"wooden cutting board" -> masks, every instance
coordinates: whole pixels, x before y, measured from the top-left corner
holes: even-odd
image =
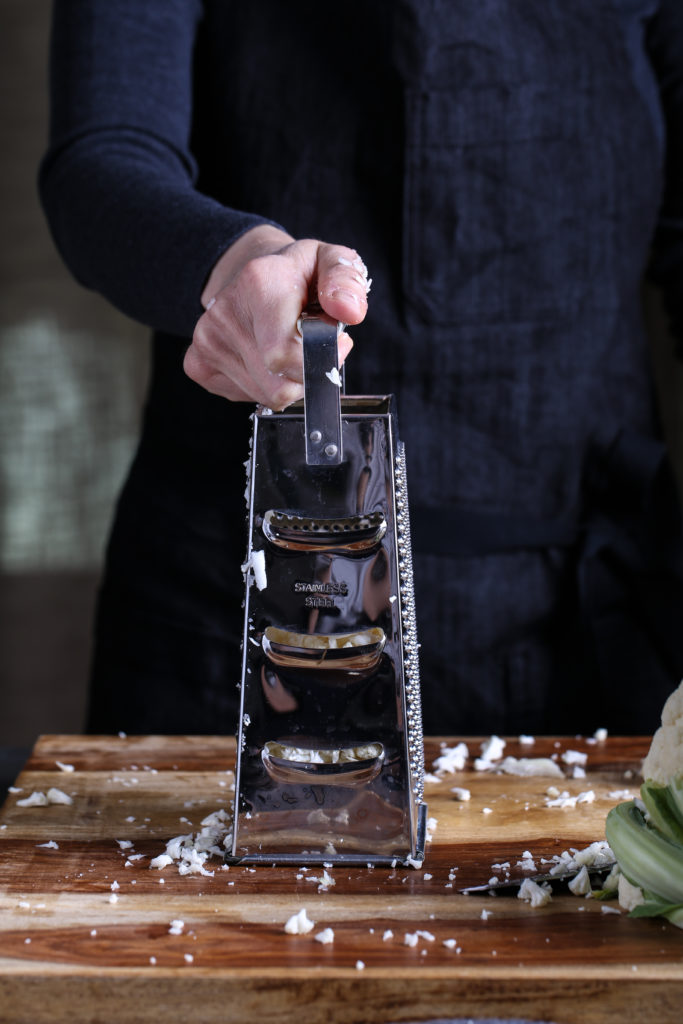
[[[683,932],[660,920],[635,920],[596,900],[556,893],[548,906],[536,910],[514,896],[460,895],[457,888],[489,880],[497,863],[510,862],[513,871],[526,850],[537,860],[604,838],[604,817],[625,789],[637,793],[640,764],[650,742],[645,738],[608,738],[605,742],[543,738],[530,747],[508,740],[506,755],[559,758],[569,748],[587,753],[586,778],[522,778],[473,770],[480,740],[466,740],[472,755],[465,770],[426,785],[429,814],[436,822],[423,870],[333,868],[334,885],[320,890],[320,869],[229,867],[214,858],[206,863],[212,875],[180,875],[175,864],[159,870],[148,867],[170,838],[197,831],[204,816],[230,805],[235,742],[223,738],[42,736],[0,815],[0,1021],[33,1024],[95,1021],[128,1024],[166,1021],[327,1024],[422,1021],[440,1017],[516,1017],[567,1024],[631,1020],[679,1023],[683,1016]],[[595,799],[569,808],[546,807],[548,785],[576,794],[593,791]],[[22,808],[17,801],[55,786],[74,802]],[[285,920],[304,907],[316,926],[307,936],[284,933]],[[453,786],[468,787],[472,800],[458,803],[451,792]],[[427,740],[427,765],[439,754],[441,740]],[[325,927],[334,930],[334,942],[325,945],[314,939]],[[177,935],[168,930],[176,919],[184,923]],[[405,936],[418,933],[416,945],[407,945]]]

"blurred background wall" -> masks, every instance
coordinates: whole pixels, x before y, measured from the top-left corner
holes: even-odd
[[[45,145],[47,126],[47,54],[50,0],[0,0],[0,417],[0,746],[29,746],[40,732],[82,730],[92,608],[112,505],[134,446],[147,371],[147,331],[127,320],[71,280],[54,249],[36,196],[36,170]]]
[[[134,446],[147,373],[147,331],[117,314],[104,301],[76,285],[63,268],[51,242],[37,199],[35,178],[47,131],[47,52],[50,0],[0,0],[0,513],[0,747],[27,748],[40,732],[79,732],[83,726],[92,609],[112,505]],[[654,341],[665,424],[681,480],[683,476],[683,368],[674,364],[656,294],[646,293],[646,311]]]

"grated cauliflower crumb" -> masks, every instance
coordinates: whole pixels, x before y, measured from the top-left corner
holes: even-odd
[[[584,752],[569,749],[564,751],[561,757],[562,761],[569,766],[577,764],[583,766],[586,764],[588,755]]]
[[[284,931],[288,934],[296,935],[299,934],[306,934],[314,928],[315,923],[308,918],[305,908],[302,908],[299,912],[291,916],[286,922],[284,926]]]
[[[618,902],[624,909],[630,911],[645,902],[644,895],[640,887],[636,886],[629,882],[623,874],[619,874],[618,879]]]
[[[508,756],[494,766],[497,770],[508,774],[527,777],[546,776],[563,777],[563,772],[555,762],[548,758],[517,758]]]
[[[463,769],[469,755],[469,751],[465,743],[461,742],[454,747],[449,747],[444,744],[441,748],[441,752],[431,766],[438,772],[447,773],[454,773]]]
[[[454,795],[454,796],[457,801],[468,802],[471,798],[471,793],[469,789],[461,787],[455,787],[450,790]]]
[[[568,882],[568,889],[575,895],[586,895],[592,892],[591,882],[586,865],[583,865],[578,873],[573,879]]]
[[[543,906],[550,902],[552,898],[551,887],[547,884],[540,885],[528,878],[525,878],[516,897],[530,903],[532,908],[538,908]]]
[[[30,794],[30,796],[17,801],[17,806],[23,807],[42,806],[46,806],[50,803],[47,797],[43,792],[35,791]]]

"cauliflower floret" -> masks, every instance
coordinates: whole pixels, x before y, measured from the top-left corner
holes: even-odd
[[[673,778],[683,775],[683,681],[666,701],[662,713],[662,725],[654,734],[649,752],[643,762],[642,771],[644,780],[650,779],[665,785]]]
[[[624,875],[620,874],[618,878],[618,900],[621,907],[629,911],[644,903],[644,896],[642,890],[628,881]]]
[[[665,703],[663,708],[661,717],[663,725],[673,725],[683,720],[683,680],[679,685],[677,689],[672,692]]]

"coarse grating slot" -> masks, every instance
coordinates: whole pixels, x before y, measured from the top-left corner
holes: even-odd
[[[339,634],[302,634],[274,627],[266,627],[262,641],[263,650],[271,662],[280,666],[325,669],[364,670],[372,668],[378,663],[386,642],[384,631],[377,627],[353,633]]]
[[[266,539],[274,545],[285,550],[298,551],[314,549],[319,552],[340,552],[348,554],[365,555],[380,543],[386,532],[387,526],[384,514],[380,511],[344,517],[315,517],[272,509],[265,513],[262,528]]]
[[[298,746],[269,740],[262,750],[262,762],[271,778],[280,783],[289,784],[296,782],[323,782],[328,785],[349,785],[353,783],[367,783],[378,775],[384,763],[385,753],[384,746],[380,742],[359,744],[355,747],[322,749]]]

